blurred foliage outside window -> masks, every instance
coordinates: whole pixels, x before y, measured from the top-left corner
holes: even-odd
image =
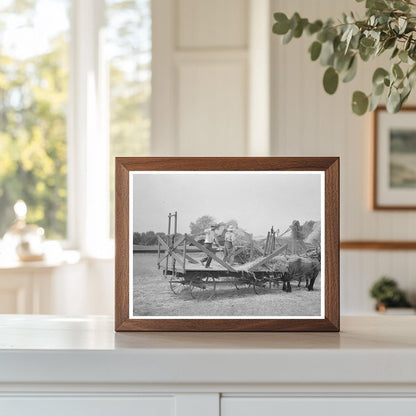
[[[65,239],[67,234],[67,126],[69,57],[71,0],[2,0],[0,6],[0,238],[14,219],[13,206],[17,199],[24,199],[28,206],[28,222],[37,224],[45,228],[47,238]],[[110,135],[109,173],[110,177],[109,201],[111,223],[102,227],[110,227],[110,235],[113,236],[114,210],[114,156],[139,156],[148,155],[150,136],[151,54],[151,0],[106,0],[106,48],[109,75]]]
[[[24,199],[28,206],[27,221],[44,227],[49,238],[66,238],[67,201],[66,178],[66,112],[68,91],[69,0],[2,0],[0,7],[0,238],[14,220],[13,206],[17,199]],[[55,19],[49,19],[52,13]]]

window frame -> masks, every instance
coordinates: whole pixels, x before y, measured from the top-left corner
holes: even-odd
[[[69,108],[67,118],[67,156],[68,170],[67,183],[68,193],[67,240],[64,244],[65,248],[78,249],[84,257],[107,258],[114,256],[114,243],[109,234],[109,146],[108,73],[105,55],[105,0],[71,0],[71,22],[69,100]]]

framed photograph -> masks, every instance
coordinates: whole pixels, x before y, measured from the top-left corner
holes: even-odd
[[[411,210],[416,209],[416,107],[403,108],[399,113],[393,114],[388,113],[384,107],[380,107],[374,113],[374,143],[373,208],[389,210]]]
[[[270,157],[266,158],[116,158],[116,206],[115,331],[339,331],[339,159],[335,157],[289,158]]]

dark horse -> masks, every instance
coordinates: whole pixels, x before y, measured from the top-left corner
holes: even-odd
[[[294,279],[299,281],[299,285],[300,287],[301,280],[305,278],[306,285],[304,286],[308,288],[308,291],[312,291],[316,279],[321,269],[320,254],[319,252],[309,257],[298,257],[289,261],[288,268],[287,272],[283,274],[282,278],[283,282],[283,290],[287,292],[291,292],[291,281]]]

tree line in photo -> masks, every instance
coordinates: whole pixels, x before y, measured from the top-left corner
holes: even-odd
[[[146,246],[157,245],[158,241],[157,236],[164,238],[167,234],[164,232],[147,231],[145,232],[133,232],[133,244]],[[205,230],[211,226],[211,224],[216,223],[215,219],[209,215],[203,215],[195,220],[195,222],[191,222],[189,226],[190,232],[191,235],[197,237],[203,235]],[[226,228],[231,225],[236,229],[238,229],[238,224],[236,220],[232,219],[226,222],[221,222],[216,225],[220,228]]]
[[[227,229],[231,226],[235,233],[235,245],[245,245],[249,243],[253,237],[250,233],[239,227],[238,222],[234,219],[224,222],[217,222],[214,217],[205,214],[189,224],[189,234],[198,241],[203,243],[205,231],[215,223],[215,231],[221,243]],[[294,221],[295,224],[290,225],[287,231],[281,230],[275,230],[276,237],[280,238],[282,242],[288,242],[295,236],[297,240],[305,241],[306,244],[314,246],[320,243],[320,222],[312,221],[307,221],[302,224],[298,221]],[[157,235],[165,239],[167,233],[163,232],[148,231],[144,232],[133,232],[133,245],[153,246],[158,244]],[[269,230],[265,230],[266,235]],[[288,233],[289,229],[292,232]]]

